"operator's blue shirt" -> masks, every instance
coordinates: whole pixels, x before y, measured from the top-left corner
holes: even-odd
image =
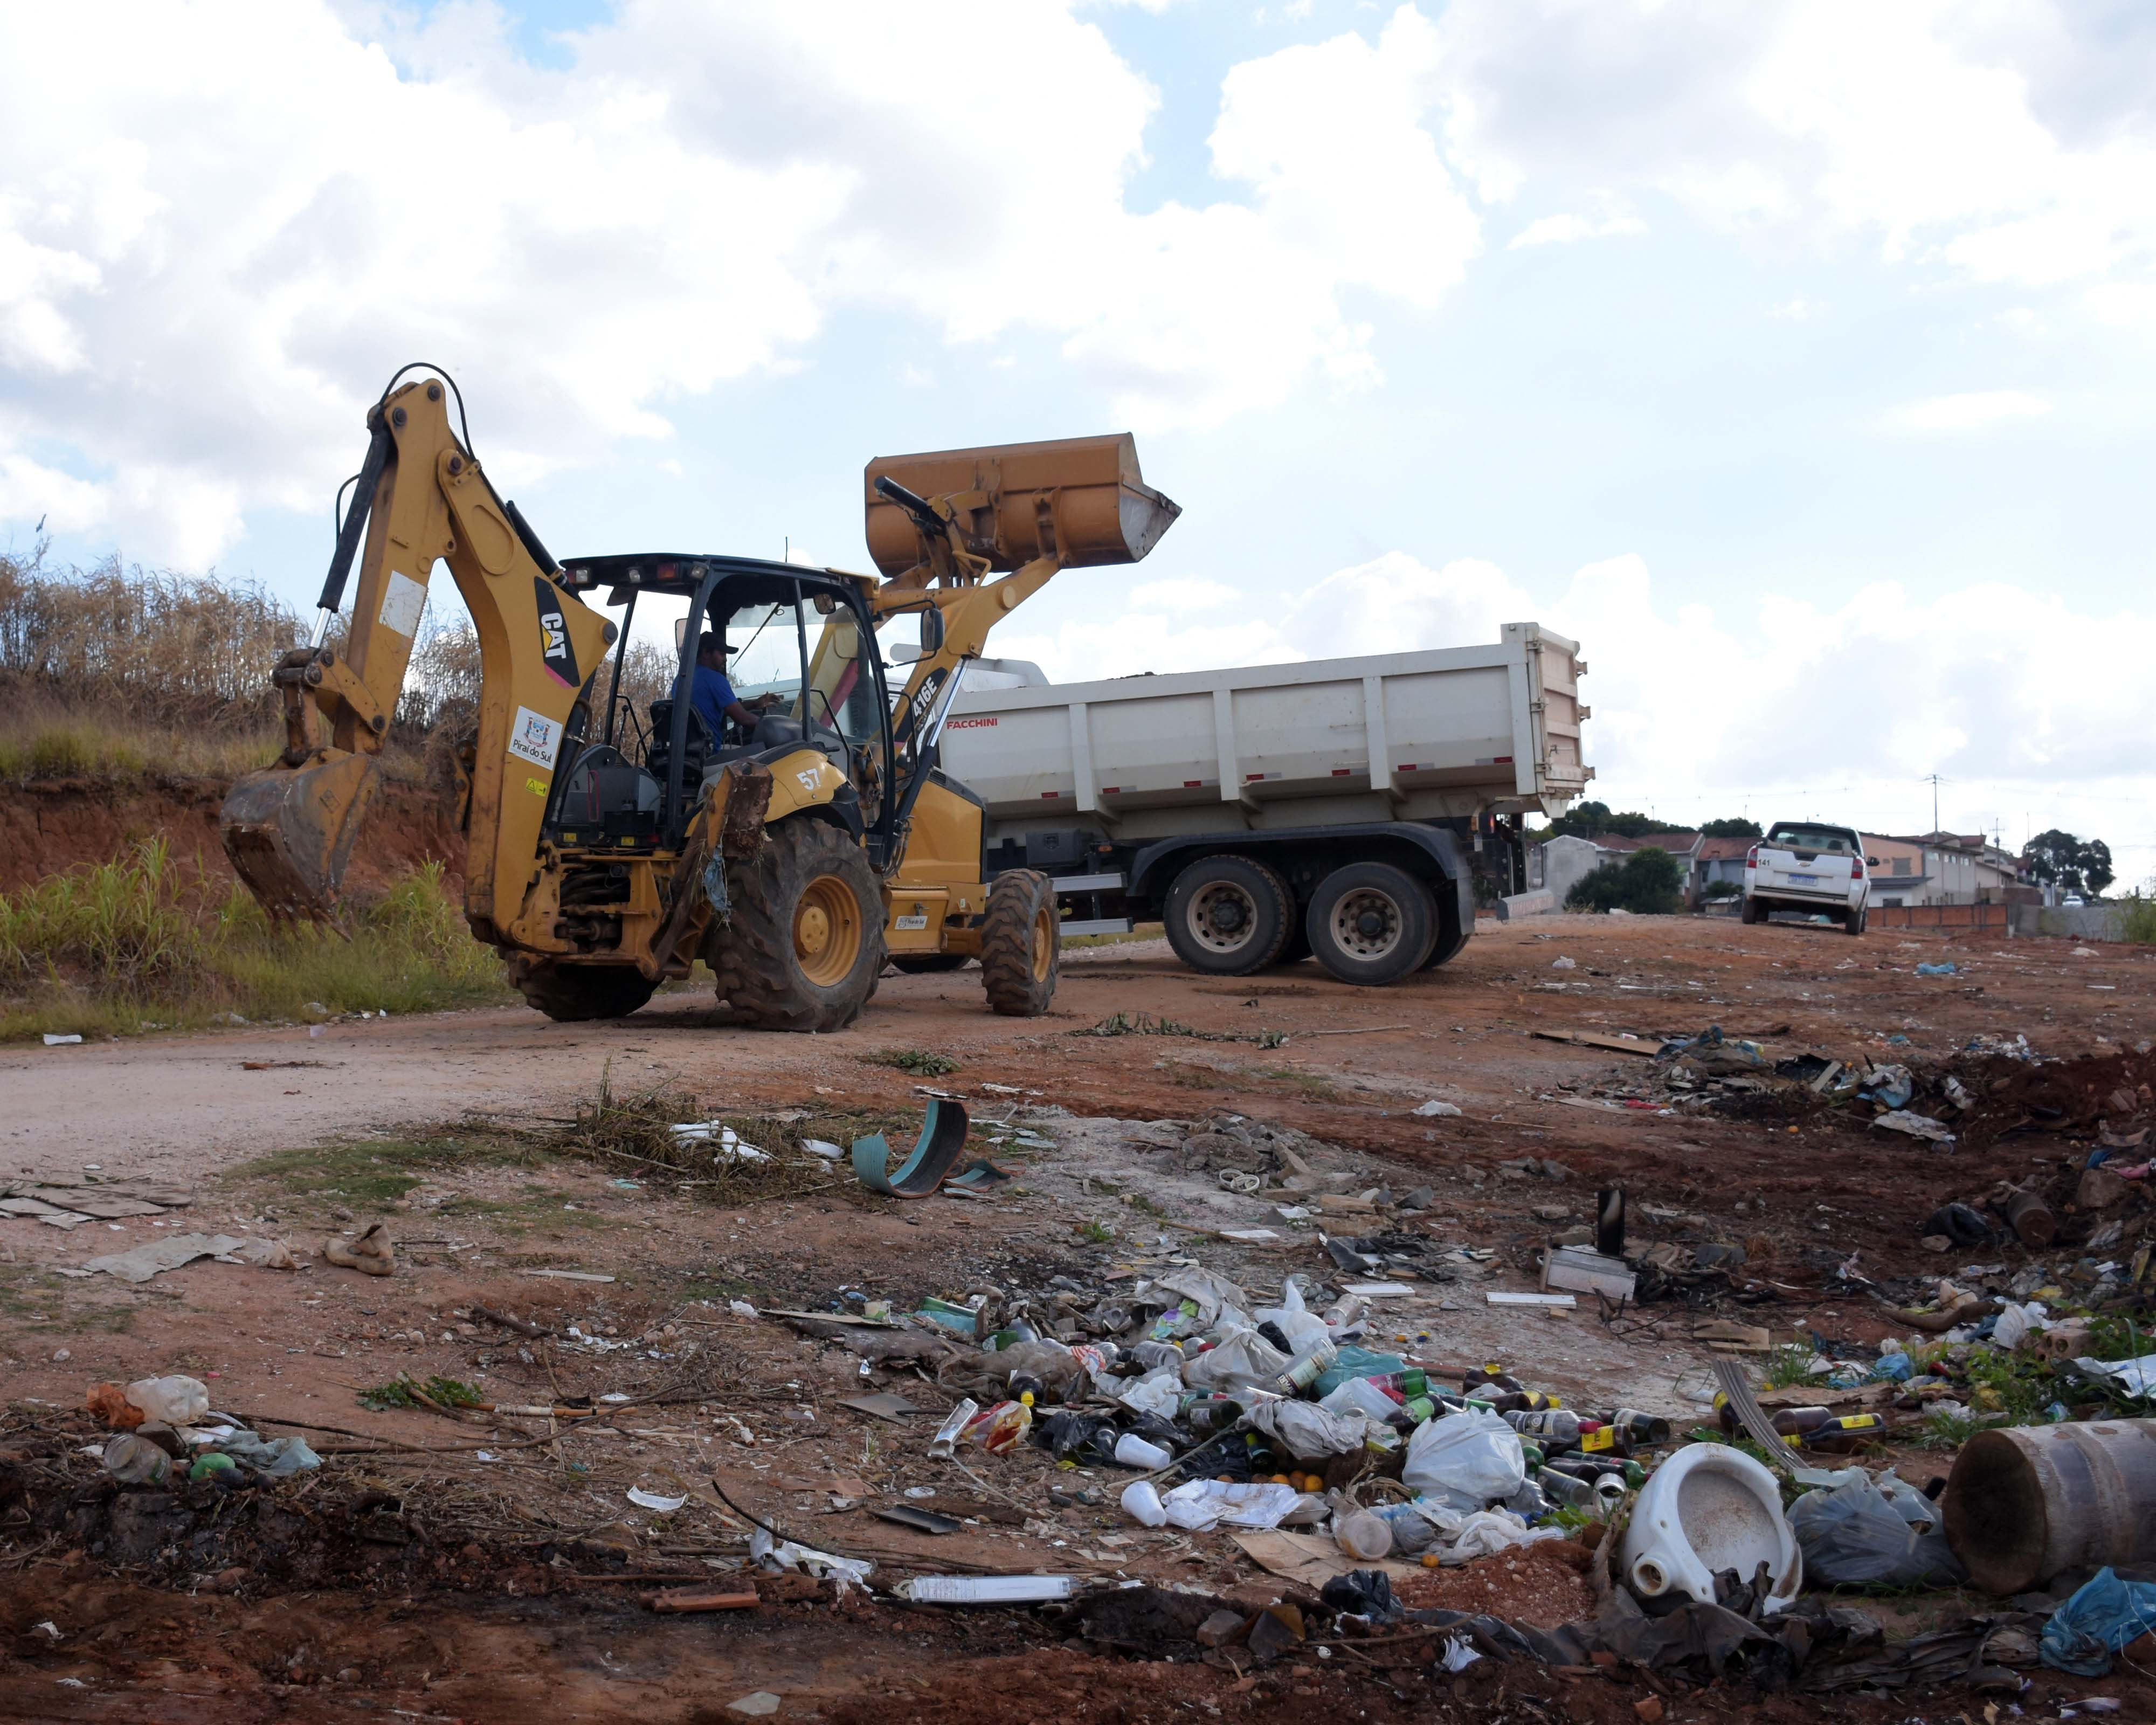
[[[726,710],[737,699],[726,675],[699,664],[695,670],[690,697],[691,708],[704,720],[714,745],[722,742],[725,736]]]

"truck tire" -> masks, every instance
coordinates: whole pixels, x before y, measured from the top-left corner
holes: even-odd
[[[1272,962],[1272,968],[1286,968],[1309,959],[1313,953],[1301,911],[1291,909],[1290,930],[1281,949]]]
[[[1205,856],[1188,865],[1177,876],[1167,896],[1163,918],[1166,934],[1178,958],[1191,969],[1214,975],[1241,976],[1275,963],[1293,927],[1295,902],[1286,883],[1273,868],[1243,855]]]
[[[1045,1014],[1052,1002],[1060,972],[1060,916],[1053,881],[1045,874],[1029,870],[1010,870],[998,875],[991,886],[982,932],[981,964],[988,1003],[993,1012],[1005,1016],[1033,1017]]]
[[[1845,932],[1852,937],[1863,936],[1868,922],[1868,905],[1858,909],[1845,911],[1844,923]]]
[[[889,963],[902,974],[939,973],[958,970],[970,962],[968,955],[951,953],[926,953],[896,956],[890,958]]]
[[[714,929],[704,949],[730,1021],[760,1028],[800,1032],[836,1030],[853,1022],[874,993],[886,960],[880,886],[863,850],[844,832],[819,820],[797,818],[775,825],[755,859],[732,872],[733,902],[729,921]]]
[[[1761,907],[1754,898],[1748,894],[1743,900],[1740,912],[1740,922],[1746,925],[1755,925],[1763,920]]]
[[[572,1022],[624,1018],[647,1004],[658,986],[632,967],[560,966],[526,956],[517,956],[508,962],[509,978],[531,1005],[556,1021]]]
[[[1314,953],[1327,970],[1341,981],[1363,986],[1386,986],[1419,969],[1437,938],[1438,911],[1433,894],[1424,884],[1391,864],[1365,862],[1340,867],[1321,881],[1307,910],[1306,925]]]
[[[1420,968],[1424,970],[1432,970],[1450,961],[1463,949],[1472,932],[1471,925],[1464,924],[1459,911],[1456,896],[1444,888],[1434,892],[1438,914],[1437,934],[1430,955]]]

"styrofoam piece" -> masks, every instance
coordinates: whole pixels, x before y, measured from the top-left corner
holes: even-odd
[[[1037,1574],[970,1576],[945,1575],[919,1575],[901,1584],[894,1591],[916,1603],[955,1604],[995,1604],[1037,1603],[1070,1598],[1073,1588],[1071,1577]]]
[[[1779,1483],[1767,1467],[1730,1445],[1700,1443],[1681,1450],[1656,1469],[1638,1495],[1619,1555],[1620,1573],[1638,1594],[1651,1599],[1676,1591],[1707,1604],[1716,1603],[1714,1574],[1733,1569],[1748,1581],[1764,1560],[1771,1579],[1770,1609],[1793,1601],[1803,1583],[1802,1554],[1781,1506]]]

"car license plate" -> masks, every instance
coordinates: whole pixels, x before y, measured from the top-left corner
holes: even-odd
[[[1791,872],[1787,878],[1792,882],[1810,885],[1820,885],[1823,878],[1815,874],[1798,872]]]

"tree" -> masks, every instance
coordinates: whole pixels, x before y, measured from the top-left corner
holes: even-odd
[[[1613,812],[1606,803],[1589,799],[1578,803],[1564,816],[1553,822],[1547,836],[1572,836],[1591,838],[1604,833],[1634,838],[1684,829],[1638,812]]]
[[[1604,866],[1593,871],[1575,885],[1565,901],[1567,909],[1601,911],[1620,909],[1636,914],[1673,914],[1681,908],[1682,874],[1677,861],[1665,850],[1651,846],[1630,853],[1621,864]]]
[[[2115,880],[2108,845],[2100,839],[2082,839],[2061,829],[2051,829],[2031,840],[2025,855],[2036,877],[2066,893],[2096,898]]]
[[[1763,836],[1761,826],[1756,822],[1742,817],[1716,819],[1705,823],[1700,829],[1704,838],[1740,837],[1756,839]]]

